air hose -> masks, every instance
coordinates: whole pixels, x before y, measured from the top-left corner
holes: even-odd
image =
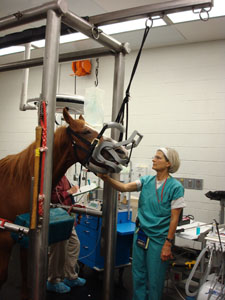
[[[185,289],[186,295],[192,297],[197,295],[199,290],[198,288],[195,292],[190,292],[189,288],[190,284],[191,281],[199,264],[200,263],[202,258],[209,249],[207,246],[206,248],[202,249],[201,253],[200,253],[192,270],[186,282]],[[213,249],[211,249],[210,257],[208,265],[206,270],[204,274],[204,276],[202,276],[203,279],[199,287],[199,289],[206,280],[209,274],[211,268],[211,264],[212,260]]]

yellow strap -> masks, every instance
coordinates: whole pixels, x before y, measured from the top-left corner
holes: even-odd
[[[35,157],[39,157],[40,155],[40,148],[36,148],[35,151]]]

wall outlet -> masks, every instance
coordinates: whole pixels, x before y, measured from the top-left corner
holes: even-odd
[[[203,188],[203,180],[201,179],[195,179],[195,189],[198,190],[202,190]]]
[[[195,179],[187,178],[185,178],[184,185],[185,188],[190,189],[194,189],[195,187]]]

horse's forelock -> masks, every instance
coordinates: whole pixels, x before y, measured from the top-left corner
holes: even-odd
[[[69,126],[70,126],[71,129],[78,133],[81,133],[85,128],[85,120],[83,119],[75,119],[77,120],[73,120],[73,122],[71,122]]]

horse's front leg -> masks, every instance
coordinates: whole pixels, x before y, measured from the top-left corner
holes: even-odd
[[[13,245],[14,245],[14,242],[10,236],[10,232],[0,231],[0,289],[7,280],[8,274],[8,269],[9,261]]]

